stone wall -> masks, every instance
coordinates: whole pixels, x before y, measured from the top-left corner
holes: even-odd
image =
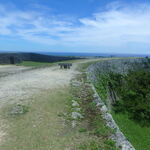
[[[103,62],[100,62],[89,66],[87,70],[87,75],[88,79],[91,83],[92,88],[94,92],[94,100],[102,114],[103,119],[106,121],[107,126],[114,130],[115,131],[113,135],[110,138],[116,142],[117,147],[121,149],[122,150],[135,150],[135,149],[120,130],[118,126],[114,120],[107,107],[98,94],[93,84],[97,79],[96,75],[97,69],[100,69],[100,66],[100,65],[104,65],[103,66],[101,69],[105,69],[104,70],[100,70],[98,71],[103,71],[105,70],[106,72],[109,70],[107,70],[108,68],[106,67],[112,67],[113,70],[114,65],[117,61],[119,63],[128,64],[126,63],[130,61],[128,60],[124,60],[122,63],[122,60],[118,61],[119,60],[115,60],[113,61],[108,61],[107,63]],[[135,61],[140,61],[138,60],[131,60],[132,62]],[[124,72],[127,68],[126,65],[124,69]],[[119,67],[118,71],[120,72],[121,70]],[[116,67],[118,65],[117,63]]]
[[[91,85],[94,92],[94,100],[102,114],[103,119],[106,121],[106,125],[112,129],[114,130],[114,134],[110,137],[112,140],[116,142],[116,145],[119,149],[124,150],[135,150],[135,149],[132,144],[131,144],[120,130],[118,126],[114,120],[112,116],[109,112],[106,106],[99,96],[97,92],[96,91],[95,87],[92,85]]]

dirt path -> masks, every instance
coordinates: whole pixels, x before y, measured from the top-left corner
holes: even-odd
[[[0,77],[4,77],[10,75],[15,74],[26,71],[30,70],[31,68],[19,66],[9,65],[0,65]]]
[[[62,70],[57,66],[47,68],[43,68],[31,70],[25,72],[21,72],[26,69],[28,68],[22,67],[16,67],[10,66],[0,67],[0,74],[2,71],[6,73],[6,74],[12,72],[17,72],[17,73],[3,77],[0,78],[0,107],[1,107],[5,104],[9,103],[13,103],[22,100],[20,101],[25,100],[27,99],[34,94],[46,90],[62,87],[69,84],[70,79],[73,77],[76,72],[75,69],[76,65],[75,65],[69,70]]]

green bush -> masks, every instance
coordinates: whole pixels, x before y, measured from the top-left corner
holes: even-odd
[[[129,114],[131,118],[139,122],[143,125],[147,125],[150,124],[150,86],[150,72],[148,71],[143,70],[139,70],[137,71],[130,71],[125,78],[125,83],[121,85],[123,86],[121,88],[123,89],[121,94],[122,102],[119,102],[122,104],[122,108],[123,106]]]
[[[120,78],[119,77],[117,73],[115,78],[115,74],[111,75],[111,88],[116,91],[118,96],[119,96],[119,100],[116,101],[113,106],[114,106],[115,113],[116,112],[127,112],[131,118],[137,121],[142,125],[150,125],[150,82],[150,72],[143,69],[143,70],[130,71],[125,75]]]

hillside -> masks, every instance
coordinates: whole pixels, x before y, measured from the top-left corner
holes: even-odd
[[[60,61],[69,60],[80,59],[76,57],[72,57],[56,56],[52,56],[39,54],[33,53],[0,53],[0,64],[12,64],[21,63],[23,61],[27,61],[42,62],[55,62]]]

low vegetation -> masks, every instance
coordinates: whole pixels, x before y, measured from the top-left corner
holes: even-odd
[[[46,67],[51,66],[55,63],[50,63],[40,62],[26,61],[24,61],[16,65],[20,66],[33,67]]]
[[[77,101],[81,108],[81,112],[83,116],[79,123],[80,128],[79,132],[83,133],[87,132],[86,133],[89,138],[85,141],[80,144],[79,147],[80,150],[101,150],[99,149],[106,150],[115,150],[117,149],[114,142],[113,141],[109,139],[110,135],[114,132],[111,129],[106,126],[105,122],[102,118],[101,113],[96,104],[94,101],[93,92],[91,87],[86,78],[86,75],[83,71],[83,73],[77,76],[75,80],[75,81],[72,82],[72,91],[73,99],[75,99]],[[87,65],[83,64],[81,70],[84,71]]]
[[[143,70],[140,70],[136,71],[129,71],[129,73],[125,76],[123,76],[119,78],[114,78],[116,79],[111,81],[115,81],[116,85],[115,84],[114,90],[117,91],[117,95],[119,95],[119,100],[115,101],[113,105],[114,107],[115,112],[127,112],[130,118],[134,120],[138,123],[139,123],[143,126],[149,126],[150,124],[150,93],[149,95],[150,87],[150,72],[148,71]]]

